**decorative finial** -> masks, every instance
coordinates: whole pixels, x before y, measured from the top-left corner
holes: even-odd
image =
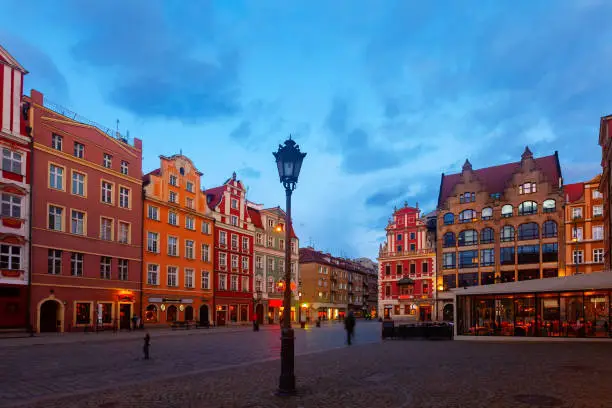
[[[462,169],[463,171],[470,170],[470,171],[472,170],[472,166],[469,160],[467,158],[464,164]]]
[[[523,161],[524,160],[529,158],[533,158],[533,155],[531,151],[528,146],[526,146],[524,151],[521,157]]]
[[[406,200],[404,203],[404,207],[408,207],[408,203]]]
[[[233,180],[235,181],[237,176],[235,170],[232,175],[232,180]]]
[[[398,211],[397,210],[397,208],[395,205],[394,207],[394,212]]]

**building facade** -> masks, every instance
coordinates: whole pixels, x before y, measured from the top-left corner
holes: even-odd
[[[603,215],[604,211],[603,194],[598,190],[601,179],[601,174],[586,182],[564,185],[565,203],[565,255],[566,275],[596,272],[604,271],[604,222]]]
[[[353,312],[356,317],[364,317],[367,313],[367,305],[364,294],[367,292],[367,286],[365,289],[363,285],[367,285],[366,270],[360,264],[349,259],[343,259],[342,263],[347,272],[347,280],[348,286],[347,290],[348,298],[348,302],[347,306],[349,311]]]
[[[378,314],[385,319],[413,319],[421,321],[431,321],[434,310],[434,298],[435,284],[434,279],[436,268],[436,252],[434,242],[428,238],[427,220],[421,216],[419,208],[408,206],[406,202],[403,208],[395,209],[386,229],[387,236],[386,242],[380,246],[378,262],[380,266],[379,283]]]
[[[146,243],[143,259],[143,291],[144,323],[150,325],[162,325],[180,321],[198,321],[202,324],[212,321],[214,268],[213,263],[214,239],[214,219],[200,186],[201,174],[190,159],[182,155],[175,155],[170,157],[160,156],[160,167],[144,176],[144,201],[145,217],[143,226]]]
[[[214,251],[214,296],[215,320],[216,324],[221,326],[229,324],[244,324],[250,321],[253,314],[253,260],[255,227],[250,218],[247,207],[246,190],[242,182],[236,179],[236,172],[223,185],[205,191],[208,205],[215,220]]]
[[[561,276],[565,275],[564,262],[563,205],[564,201],[562,177],[557,153],[536,159],[527,147],[518,162],[474,170],[467,159],[460,174],[442,175],[438,205],[437,238],[437,249],[440,271],[437,284],[442,292],[456,288]]]
[[[283,301],[285,280],[285,250],[286,246],[285,237],[285,218],[286,214],[280,207],[268,208],[249,202],[248,207],[249,215],[256,229],[255,236],[255,286],[254,297],[256,305],[255,313],[259,322],[263,324],[270,324],[279,323],[284,310]],[[291,233],[291,287],[294,300],[291,307],[291,320],[296,321],[299,313],[298,309],[299,297],[298,287],[299,283],[299,241],[292,228]]]
[[[25,99],[31,104],[31,122],[34,152],[32,186],[32,237],[31,294],[32,324],[38,332],[84,330],[97,326],[129,328],[131,317],[141,315],[140,299],[142,240],[142,142],[137,138],[131,144],[119,134],[71,119],[63,115],[68,111],[45,100],[42,94],[33,90],[30,98]]]
[[[600,118],[599,139],[599,144],[602,149],[602,156],[601,160],[602,174],[600,181],[599,190],[603,195],[604,211],[603,217],[604,233],[604,240],[603,244],[604,250],[604,270],[610,271],[612,266],[612,115],[608,115]]]
[[[30,275],[30,169],[31,159],[29,111],[29,104],[22,101],[24,76],[27,72],[7,51],[0,47],[0,147],[2,151],[2,168],[0,174],[1,206],[0,241],[0,311],[0,329],[28,329],[29,317],[28,290]]]
[[[363,269],[365,274],[364,281],[364,304],[368,315],[376,318],[378,309],[378,264],[370,259],[368,258],[358,258],[353,261],[360,264]]]

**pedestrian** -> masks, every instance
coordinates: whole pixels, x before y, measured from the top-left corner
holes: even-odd
[[[345,329],[347,333],[347,344],[351,346],[351,341],[354,334],[354,330],[356,322],[352,311],[350,311],[347,317],[344,319]]]
[[[150,336],[148,332],[147,332],[144,338],[144,344],[143,349],[144,355],[144,359],[147,360],[149,359],[150,340]]]

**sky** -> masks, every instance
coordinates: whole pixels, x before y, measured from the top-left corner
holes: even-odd
[[[293,221],[302,246],[310,245],[338,256],[376,258],[393,206],[417,205],[425,212],[435,210],[441,173],[458,173],[467,157],[475,169],[518,160],[527,144],[537,157],[559,152],[565,184],[588,180],[601,171],[598,131],[600,117],[612,113],[612,2],[603,0],[435,1],[387,0],[252,0],[248,1],[72,0],[1,0],[0,42],[27,70],[24,92],[37,88],[48,99],[113,129],[118,118],[120,131],[143,140],[143,171],[157,169],[160,155],[186,154],[203,173],[202,185],[207,188],[220,185],[235,172],[248,187],[248,199],[271,208],[285,203],[272,153],[290,134],[307,154],[293,198]]]

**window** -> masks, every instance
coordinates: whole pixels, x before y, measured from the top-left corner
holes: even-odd
[[[0,247],[0,269],[21,270],[21,247],[19,246],[10,245],[2,244]]]
[[[402,234],[397,234],[396,240],[398,241],[402,241]]]
[[[210,249],[208,244],[202,244],[201,246],[201,250],[202,256],[201,254],[202,261],[206,262],[210,262]]]
[[[84,255],[81,253],[72,253],[71,256],[71,275],[74,276],[83,276],[83,269]]]
[[[478,266],[478,250],[472,250],[468,251],[459,251],[459,268],[469,268]]]
[[[219,274],[219,290],[225,291],[226,289],[227,291],[227,275],[225,274]]]
[[[204,221],[202,223],[202,233],[206,234],[210,234],[210,226],[208,222]]]
[[[121,161],[121,166],[120,170],[122,174],[127,175],[128,173],[128,162],[126,161]]]
[[[518,215],[530,215],[537,214],[537,203],[533,201],[526,201],[522,203],[521,203],[518,208]]]
[[[238,291],[238,278],[236,275],[232,275],[231,278],[231,285],[230,290],[233,291]]]
[[[242,292],[249,292],[249,280],[248,276],[243,276],[242,279],[241,286]]]
[[[192,198],[186,198],[186,207],[190,209],[194,209],[194,202]]]
[[[512,205],[508,204],[507,204],[503,206],[501,212],[501,216],[505,218],[507,217],[511,217],[513,214],[513,209]]]
[[[3,193],[1,196],[1,216],[6,217],[21,218],[21,209],[22,197],[14,195]]]
[[[603,249],[593,249],[593,262],[596,263],[603,263],[604,261],[603,253]]]
[[[129,208],[130,206],[130,191],[128,188],[124,187],[120,187],[119,190],[119,206],[123,208]]]
[[[111,168],[112,164],[112,157],[110,154],[104,153],[103,156],[103,166],[107,168]]]
[[[175,237],[168,236],[168,255],[171,256],[178,256],[178,239]]]
[[[238,217],[233,215],[230,217],[230,221],[231,225],[236,226],[238,225]]]
[[[159,208],[151,205],[148,205],[148,218],[154,220],[158,220],[159,222]]]
[[[185,225],[186,223],[186,228],[190,230],[194,230],[195,232],[195,221],[193,217],[187,216],[186,215]]]
[[[125,222],[119,222],[119,237],[118,239],[119,243],[125,244],[129,244],[130,242],[130,224]]]
[[[481,232],[480,244],[487,244],[492,243],[495,241],[494,236],[494,232],[492,228],[484,228]]]
[[[267,271],[271,271],[270,272],[274,270],[274,258],[267,258]]]
[[[592,239],[597,240],[602,240],[603,238],[603,226],[593,226],[592,229]]]
[[[488,207],[485,207],[481,212],[481,216],[482,220],[488,220],[492,219],[493,215],[493,211],[492,208]]]
[[[456,255],[455,251],[450,253],[443,253],[443,268],[446,269],[454,269],[456,264]]]
[[[51,147],[56,150],[62,151],[63,144],[63,140],[62,136],[56,134],[52,134],[52,140]]]
[[[263,245],[263,235],[261,233],[257,233],[256,236],[256,241],[258,245]]]
[[[188,181],[187,183],[186,181],[186,190],[190,192],[194,192],[194,187],[193,183]]]
[[[267,247],[273,247],[273,237],[269,236],[267,238]]]
[[[598,189],[593,189],[592,192],[592,198],[595,199],[599,199],[603,198],[603,197],[602,193],[597,190]]]
[[[177,267],[172,266],[168,266],[167,269],[167,286],[172,287],[177,287],[178,285],[178,271]]]
[[[454,247],[456,243],[455,242],[455,234],[452,232],[448,232],[444,234],[443,239],[443,247],[447,248],[448,247]]]
[[[171,225],[178,226],[178,218],[177,213],[173,212],[174,211],[169,211],[168,216],[168,223]]]
[[[86,325],[91,324],[91,308],[92,304],[88,302],[86,304],[85,302],[81,303],[76,303],[75,318],[75,323],[77,324]]]
[[[185,283],[185,288],[194,288],[194,270],[192,269],[185,269],[185,279],[184,285]]]
[[[463,273],[458,275],[458,283],[459,287],[466,287],[477,286],[478,284],[478,274],[476,273]]]
[[[272,276],[269,276],[267,282],[267,291],[268,293],[272,293],[274,290],[274,280]]]
[[[474,210],[469,209],[462,211],[459,215],[459,222],[462,223],[472,222],[476,217],[476,213]]]
[[[231,208],[234,209],[238,209],[238,200],[234,199],[231,199]]]
[[[48,225],[49,229],[59,231],[63,231],[63,208],[53,205],[49,205]]]
[[[522,240],[539,239],[539,227],[537,223],[531,222],[533,223],[527,223],[519,225],[518,230],[518,240]]]
[[[572,227],[572,239],[579,241],[581,241],[583,238],[583,231],[582,227]]]
[[[159,285],[158,281],[159,275],[158,265],[154,264],[149,264],[147,270],[147,284],[152,285]]]
[[[178,201],[177,195],[176,192],[170,191],[169,194],[169,202],[173,203],[177,203]]]
[[[536,183],[534,182],[527,182],[519,186],[519,194],[526,194],[535,193],[536,191]]]
[[[601,205],[596,205],[594,206],[593,207],[593,217],[599,217],[603,216],[603,206]]]
[[[575,207],[573,208],[572,209],[572,218],[575,219],[582,218],[582,208],[580,207]]]
[[[458,239],[458,245],[461,246],[465,246],[474,245],[478,244],[478,235],[477,231],[473,230],[468,230],[460,232]]]
[[[454,215],[451,213],[446,213],[443,218],[444,224],[445,225],[450,225],[454,223]]]
[[[5,171],[14,173],[18,174],[22,174],[22,156],[20,153],[14,152],[8,149],[4,148],[3,153],[2,170]]]
[[[113,238],[113,220],[111,219],[102,217],[101,219],[100,232],[100,238],[103,240],[112,240]]]
[[[238,236],[234,234],[232,234],[231,237],[231,245],[233,249],[237,249],[238,247]]]
[[[550,220],[543,222],[542,229],[542,237],[544,238],[548,238],[557,237],[558,233],[557,229],[557,225],[555,221]]]
[[[201,271],[201,289],[210,289],[210,272],[206,271]]]
[[[74,156],[78,158],[84,158],[84,150],[85,146],[83,144],[76,142],[74,142]]]
[[[72,194],[81,196],[85,196],[85,175],[77,172],[73,172],[72,175]]]
[[[416,234],[414,232],[410,232],[410,240],[414,240],[416,238]]]
[[[148,232],[147,235],[147,249],[149,252],[158,253],[159,249],[159,237],[158,233],[152,232]]]
[[[249,267],[248,257],[242,257],[242,270],[244,271],[248,271]]]
[[[113,193],[113,186],[110,182],[102,181],[101,186],[101,191],[102,201],[103,203],[112,204],[113,200],[112,201]]]
[[[557,262],[558,260],[558,244],[556,243],[550,243],[546,244],[542,244],[542,262]]]
[[[84,235],[85,231],[84,227],[85,225],[85,213],[77,210],[71,210],[71,233],[80,235]]]
[[[60,250],[48,249],[48,273],[50,274],[57,275],[61,273],[61,259],[62,251]]]
[[[185,243],[185,257],[188,259],[194,259],[194,241],[190,240],[186,240]]]
[[[396,274],[398,275],[402,275],[403,271],[402,269],[403,269],[402,265],[401,264],[397,264],[396,267]]]
[[[582,264],[584,261],[583,251],[581,250],[574,250],[573,253],[573,263],[576,264]]]
[[[127,281],[128,279],[128,260],[126,259],[118,259],[118,274],[119,280]]]
[[[425,260],[421,265],[422,265],[422,272],[423,274],[427,274],[428,272],[428,264]]]
[[[63,190],[64,188],[63,179],[64,181],[64,168],[51,164],[49,167],[49,187],[54,189]]]
[[[177,176],[173,175],[170,175],[169,178],[169,184],[172,186],[178,186],[178,181]]]
[[[514,265],[515,263],[514,247],[503,247],[501,248],[500,249],[500,261],[501,265]]]
[[[542,205],[543,211],[544,213],[548,213],[555,212],[556,210],[556,201],[552,199],[548,199],[544,201]]]
[[[258,276],[255,281],[255,291],[258,292],[263,292],[263,283],[262,278]]]
[[[219,240],[221,245],[225,245],[227,244],[226,240],[227,234],[225,231],[219,231]]]
[[[518,256],[517,258],[518,264],[531,264],[540,262],[539,245],[526,245],[522,246],[518,246]]]
[[[231,264],[232,268],[238,268],[238,255],[231,254]]]
[[[226,267],[227,265],[227,254],[225,253],[219,253],[219,263],[221,267]]]
[[[111,259],[110,257],[102,256],[100,259],[100,275],[101,279],[111,279]]]
[[[494,249],[490,248],[492,249],[485,249],[481,250],[480,255],[480,265],[483,266],[492,266],[495,264]]]
[[[504,226],[500,232],[500,238],[501,242],[507,242],[514,241],[515,237],[515,232],[514,227],[510,226]]]

